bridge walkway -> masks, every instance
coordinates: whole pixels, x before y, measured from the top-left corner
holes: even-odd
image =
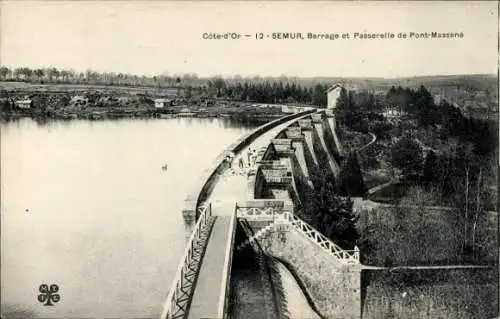
[[[226,170],[222,177],[215,186],[207,201],[212,204],[212,215],[216,217],[212,232],[207,244],[206,252],[202,262],[190,307],[188,318],[196,319],[207,318],[222,318],[224,312],[227,283],[231,262],[235,227],[236,223],[231,221],[235,211],[236,203],[247,201],[247,168],[242,171],[238,171],[238,161],[240,156],[244,156],[245,164],[248,148],[259,150],[262,146],[267,146],[278,133],[290,125],[290,120],[275,127],[261,135],[249,145],[241,150],[235,157],[232,164],[233,170]]]

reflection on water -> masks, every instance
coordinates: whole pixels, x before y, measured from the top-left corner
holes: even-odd
[[[198,177],[225,147],[250,130],[252,126],[232,122],[228,119],[197,119],[178,118],[165,120],[59,121],[35,122],[29,118],[1,123],[1,278],[2,312],[30,317],[57,318],[141,318],[154,317],[161,309],[183,251],[185,236],[181,210],[186,194],[195,184]],[[38,286],[45,284],[58,284],[61,300],[53,307],[45,307],[37,300]],[[160,168],[168,162],[167,172]]]

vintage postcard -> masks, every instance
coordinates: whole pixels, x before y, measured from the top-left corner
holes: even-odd
[[[0,2],[0,97],[1,319],[224,319],[272,319],[499,318],[498,209],[498,71],[499,7],[496,1],[475,2],[209,1],[5,1]]]

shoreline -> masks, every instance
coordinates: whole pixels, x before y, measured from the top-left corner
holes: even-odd
[[[18,120],[24,118],[30,118],[34,120],[62,120],[66,121],[71,120],[86,120],[95,121],[121,119],[160,119],[183,118],[224,118],[236,120],[249,121],[261,123],[265,123],[287,115],[285,113],[277,114],[253,113],[255,114],[243,114],[234,112],[214,113],[192,112],[175,112],[171,113],[153,112],[140,110],[136,112],[123,112],[117,113],[112,111],[75,113],[76,112],[52,113],[18,112],[0,112],[0,121],[4,121]]]

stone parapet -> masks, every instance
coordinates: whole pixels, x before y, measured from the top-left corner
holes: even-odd
[[[298,126],[291,126],[293,127],[288,127],[285,132],[287,138],[292,140],[293,141],[302,141],[304,138],[303,134],[302,136],[301,128]]]
[[[313,113],[315,114],[311,114],[312,122],[315,123],[321,123],[323,120],[323,114],[321,113]]]
[[[300,126],[301,130],[312,130],[312,120],[310,119],[302,119],[298,120],[299,128]]]
[[[275,127],[288,121],[294,120],[315,112],[315,109],[308,109],[301,112],[281,118],[263,125],[237,140],[221,153],[215,160],[211,166],[204,170],[194,187],[192,191],[188,193],[182,212],[186,219],[187,220],[197,218],[197,206],[209,196],[220,174],[225,168],[224,162],[227,155],[231,153],[237,153],[254,141],[257,138],[264,133]]]

